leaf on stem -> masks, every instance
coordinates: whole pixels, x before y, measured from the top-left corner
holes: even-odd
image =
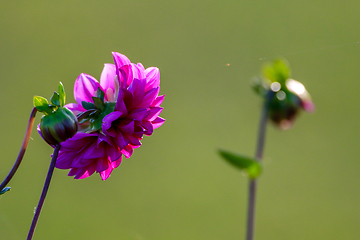
[[[219,154],[228,162],[241,170],[246,170],[249,177],[249,178],[254,179],[258,177],[261,173],[262,172],[262,168],[258,161],[257,161],[253,158],[244,156],[227,151],[223,150],[219,150]]]

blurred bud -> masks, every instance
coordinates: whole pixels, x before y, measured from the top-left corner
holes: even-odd
[[[68,109],[64,107],[65,101],[65,94],[64,87],[60,81],[59,89],[59,93],[55,92],[50,99],[51,103],[48,102],[45,98],[38,96],[34,96],[34,105],[38,111],[44,113],[39,126],[42,136],[47,143],[51,145],[55,145],[64,141],[70,138],[76,134],[78,129],[78,121],[75,115]]]
[[[290,69],[286,61],[277,59],[273,63],[265,65],[263,69],[264,78],[258,78],[252,85],[254,90],[265,98],[272,97],[268,99],[269,103],[269,117],[272,122],[282,129],[289,129],[293,124],[296,117],[301,109],[303,109],[308,112],[313,112],[315,108],[310,96],[302,83],[290,78]],[[267,94],[270,90],[274,94]]]
[[[70,110],[65,107],[59,108],[51,114],[43,116],[40,123],[40,128],[42,136],[47,143],[51,145],[55,145],[64,141],[72,137],[77,133],[78,127],[78,122],[76,117]]]

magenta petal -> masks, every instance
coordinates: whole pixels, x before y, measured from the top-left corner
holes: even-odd
[[[164,95],[156,97],[154,101],[152,102],[151,106],[154,107],[159,107],[163,101],[165,96],[166,95]]]
[[[131,145],[136,145],[134,146],[138,145],[142,145],[141,144],[140,140],[136,137],[132,135],[124,134],[125,138],[127,138],[130,142]]]
[[[137,120],[141,122],[147,115],[148,113],[147,114],[147,109],[145,108],[139,108],[141,109],[136,109],[132,111],[131,112],[127,117],[132,119]]]
[[[106,134],[110,136],[115,137],[116,135],[116,133],[112,131],[108,131],[111,127],[112,126],[112,122],[118,119],[122,114],[122,113],[118,111],[115,111],[107,115],[103,118],[102,127],[102,131]]]
[[[132,94],[134,99],[133,100],[133,105],[131,106],[135,107],[139,105],[142,101],[144,97],[145,93],[144,91],[145,87],[145,85],[143,81],[136,79],[134,79],[128,89]]]
[[[71,168],[71,165],[75,155],[76,155],[76,152],[60,152],[56,161],[56,168],[63,169],[67,169]]]
[[[121,163],[122,159],[121,155],[120,158],[115,161],[111,162],[111,167],[114,169],[118,167]]]
[[[82,106],[82,105],[75,103],[71,103],[70,104],[66,104],[64,107],[68,108],[71,111],[76,115],[77,115],[82,112],[86,111]]]
[[[89,147],[87,148],[84,155],[83,154],[83,158],[87,159],[102,158],[106,156],[105,152],[105,148],[104,144],[98,145],[96,144],[98,143],[94,143]]]
[[[109,168],[104,171],[100,172],[100,175],[103,181],[105,181],[110,175],[113,169],[110,165]]]
[[[100,85],[97,80],[93,77],[87,74],[81,73],[83,74],[80,74],[75,83],[74,90],[74,96],[77,103],[81,105],[82,101],[89,102],[93,102],[92,98],[97,89],[101,86]]]
[[[149,121],[146,121],[142,122],[142,127],[145,129],[144,134],[148,136],[150,136],[153,132],[153,127],[152,123],[148,122]]]
[[[151,105],[159,93],[160,89],[159,87],[151,89],[147,92],[146,93],[142,101],[138,106],[139,108],[146,107],[146,108],[151,106]]]
[[[133,148],[132,147],[128,145],[128,146],[125,147],[121,152],[123,153],[126,158],[130,158],[133,152]]]
[[[131,61],[124,55],[117,52],[112,52],[116,68],[119,69],[125,65],[127,65],[131,64]]]
[[[130,95],[128,94],[130,93],[126,93],[127,91],[128,90],[119,89],[119,92],[117,100],[115,107],[115,110],[120,112],[126,115],[127,115],[128,111],[124,100],[126,99],[126,95]],[[130,94],[131,95],[131,92]]]
[[[132,63],[131,66],[132,66],[133,76],[134,79],[145,79],[146,77],[145,73],[144,72],[143,68],[139,67],[136,65]]]
[[[154,88],[159,87],[160,83],[160,73],[158,68],[154,67],[150,67],[145,70],[145,71],[147,82],[146,84],[145,91],[151,90],[149,89]]]
[[[120,131],[117,131],[117,135],[115,139],[114,140],[118,146],[121,151],[125,146],[127,146],[129,144],[129,140],[124,138],[124,137]]]
[[[96,171],[99,173],[106,170],[107,169],[108,169],[110,164],[109,163],[108,159],[105,157],[103,158],[99,158],[96,162]]]
[[[157,117],[153,122],[152,120],[153,128],[155,129],[161,126],[165,121],[166,120],[160,117]]]
[[[130,121],[129,123],[119,125],[118,127],[121,131],[121,132],[129,134],[133,134],[134,132],[134,121]]]
[[[115,91],[116,91],[115,82],[115,81],[119,81],[116,79],[116,69],[114,64],[104,64],[104,66],[103,70],[101,74],[100,80],[100,84],[104,90],[105,94],[105,100],[114,102],[117,99],[113,99]]]
[[[121,67],[118,72],[120,87],[121,88],[125,89],[130,85],[134,78],[133,77],[133,71],[131,65],[126,65],[122,67]]]
[[[149,113],[147,117],[146,116],[145,120],[152,121],[156,119],[160,114],[162,112],[163,108],[159,107],[151,107],[149,111]]]
[[[122,154],[118,147],[117,146],[113,147],[108,145],[106,148],[106,155],[111,162],[118,160],[121,156]]]
[[[76,173],[75,179],[83,179],[88,177],[92,175],[95,171],[95,166],[92,164],[88,166],[83,168],[79,168]]]

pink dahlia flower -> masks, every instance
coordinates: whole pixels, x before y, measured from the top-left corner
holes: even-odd
[[[100,83],[92,76],[82,73],[77,79],[74,86],[74,96],[77,103],[72,103],[65,106],[78,116],[82,115],[83,119],[79,121],[79,131],[75,136],[61,143],[61,149],[55,166],[60,169],[70,169],[69,176],[75,176],[74,179],[82,179],[90,176],[95,172],[99,173],[103,181],[110,176],[113,169],[119,166],[123,155],[128,159],[132,154],[134,148],[140,147],[143,135],[151,135],[154,129],[160,127],[166,120],[158,116],[162,110],[160,106],[165,96],[159,96],[160,73],[158,68],[152,67],[145,69],[141,63],[133,64],[126,56],[113,51],[114,64],[105,64],[100,79]]]

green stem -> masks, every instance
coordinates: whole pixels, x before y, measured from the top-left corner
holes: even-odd
[[[17,158],[12,168],[7,176],[1,184],[0,186],[0,190],[2,190],[9,182],[12,178],[16,172],[22,160],[26,150],[31,134],[33,125],[34,124],[35,116],[37,111],[38,110],[34,107],[31,113],[28,124],[24,139]]]
[[[265,140],[266,127],[268,115],[269,105],[274,93],[271,91],[269,91],[266,96],[264,103],[260,120],[259,127],[255,157],[260,163],[262,160],[264,150]],[[246,240],[254,240],[255,215],[256,191],[257,193],[257,179],[249,179],[249,191],[248,204],[247,221],[247,225]]]

